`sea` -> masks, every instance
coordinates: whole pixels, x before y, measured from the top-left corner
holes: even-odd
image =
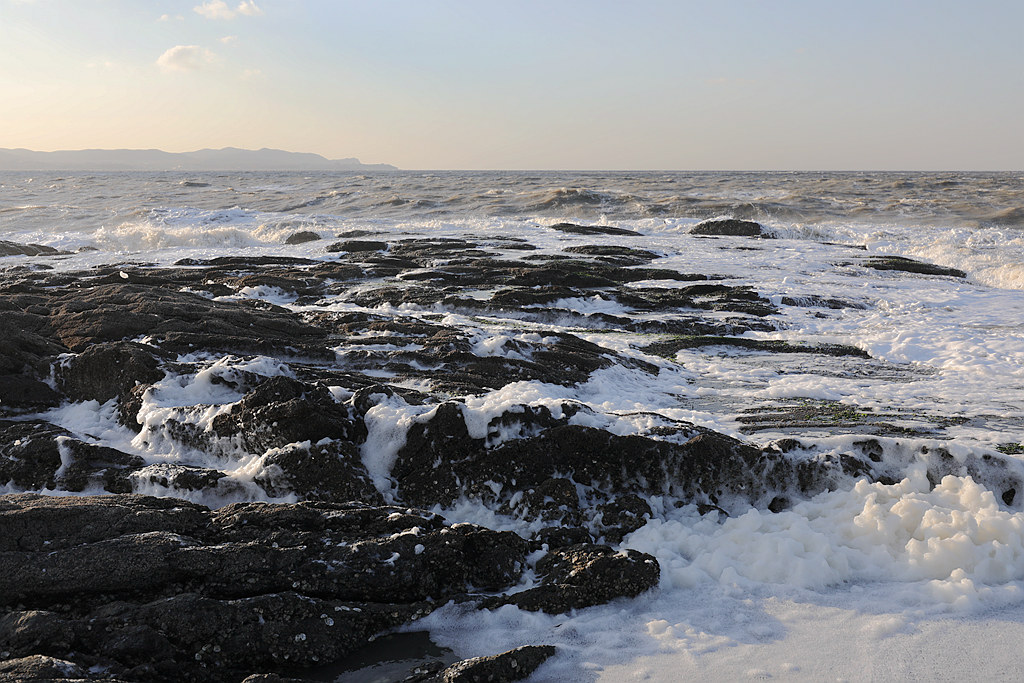
[[[807,456],[850,452],[880,420],[892,428],[873,435],[881,460],[900,468],[892,484],[855,481],[776,512],[752,508],[702,515],[694,508],[651,498],[654,517],[620,545],[656,555],[663,570],[659,588],[637,598],[557,616],[523,612],[511,606],[488,612],[448,604],[413,626],[461,658],[489,654],[528,644],[553,643],[561,652],[533,675],[532,681],[727,681],[1024,680],[1024,491],[1010,500],[967,475],[928,481],[928,459],[940,451],[959,462],[996,461],[1009,472],[1024,470],[1024,172],[502,172],[402,171],[365,173],[0,172],[0,240],[53,246],[65,255],[0,258],[0,270],[25,267],[73,271],[107,264],[169,265],[186,258],[271,254],[330,260],[339,256],[324,249],[337,235],[362,234],[384,241],[425,237],[527,240],[545,254],[576,244],[613,244],[656,251],[654,266],[719,276],[750,287],[779,307],[771,328],[744,336],[802,344],[854,345],[871,356],[869,367],[807,355],[727,352],[718,347],[683,349],[654,376],[618,367],[596,372],[586,383],[567,388],[538,381],[514,383],[489,394],[466,397],[466,415],[483,423],[511,405],[583,402],[616,434],[641,433],[653,414],[708,427],[759,445],[795,438]],[[109,407],[89,403],[56,408],[47,419],[155,463],[182,457],[117,425]],[[374,413],[363,458],[382,491],[403,430],[429,407],[405,406]],[[521,320],[451,314],[444,321],[475,331],[480,349],[500,348],[494,341],[532,333]],[[700,221],[726,217],[757,221],[777,239],[699,238],[688,232]],[[467,500],[438,511],[450,520],[530,533],[531,526]],[[965,278],[865,269],[863,258],[899,255],[965,272]],[[576,317],[563,328],[626,355],[637,354],[644,336],[580,326]],[[842,420],[756,422],[755,416],[825,406]],[[558,307],[583,313],[630,314],[596,295],[560,301]],[[639,235],[570,235],[550,228],[560,222],[628,228]],[[311,304],[263,286],[238,293],[302,311]],[[181,401],[228,403],[239,397],[203,392],[198,383],[175,394]],[[288,371],[258,358],[219,359],[270,373]],[[439,310],[404,303],[400,315],[437,317]],[[285,240],[298,231],[316,232],[325,239],[290,246]],[[783,306],[784,300],[847,302],[844,307]],[[315,304],[330,311],[359,308],[341,298]],[[228,499],[199,500],[222,506]]]

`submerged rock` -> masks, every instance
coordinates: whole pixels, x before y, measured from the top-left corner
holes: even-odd
[[[599,225],[582,225],[564,222],[551,225],[551,229],[567,233],[587,235],[610,235],[641,236],[641,233],[629,229]]]
[[[710,236],[741,236],[770,238],[775,236],[766,230],[761,224],[752,221],[730,218],[726,219],[717,219],[702,221],[691,228],[690,234]]]
[[[863,266],[877,270],[887,270],[929,275],[936,275],[960,278],[966,278],[966,272],[955,268],[941,266],[904,257],[896,256],[877,256],[862,261]]]

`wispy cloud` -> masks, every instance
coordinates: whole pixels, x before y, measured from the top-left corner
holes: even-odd
[[[163,22],[167,22],[173,20],[177,20],[179,21],[185,18],[181,15],[176,15],[164,14],[160,16],[159,21]]]
[[[156,61],[157,66],[164,72],[185,71],[193,71],[198,70],[211,63],[216,59],[216,54],[205,48],[195,45],[179,45],[166,50]]]
[[[194,11],[208,19],[221,19],[230,20],[240,15],[251,16],[258,16],[263,14],[262,9],[257,6],[254,0],[242,0],[237,6],[232,9],[224,0],[205,0],[201,4],[194,7]]]
[[[234,35],[228,35],[218,39],[222,44],[229,45],[236,43],[238,41],[238,37]]]
[[[255,4],[254,0],[244,0],[237,6],[237,13],[249,16],[258,16],[263,14],[263,11]]]

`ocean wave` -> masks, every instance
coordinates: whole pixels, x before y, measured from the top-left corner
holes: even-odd
[[[527,199],[525,209],[539,211],[548,211],[554,209],[571,209],[577,207],[590,207],[599,206],[615,200],[610,194],[584,188],[567,188],[563,187],[535,194]]]
[[[982,225],[1024,227],[1024,207],[1018,206],[1004,209],[985,216],[981,220]]]
[[[173,227],[149,223],[128,223],[112,228],[101,228],[92,235],[91,241],[93,245],[106,251],[121,253],[138,253],[175,248],[203,247],[210,248],[236,248],[254,246],[263,243],[253,232],[247,229],[231,226],[189,226]]]

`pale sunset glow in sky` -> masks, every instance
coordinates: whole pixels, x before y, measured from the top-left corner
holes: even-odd
[[[0,147],[33,149],[144,148],[185,151],[209,147],[277,148],[415,169],[779,169],[1018,170],[1024,167],[1024,2],[1001,0],[956,1],[688,0],[525,0],[502,2],[474,0],[0,0]]]

